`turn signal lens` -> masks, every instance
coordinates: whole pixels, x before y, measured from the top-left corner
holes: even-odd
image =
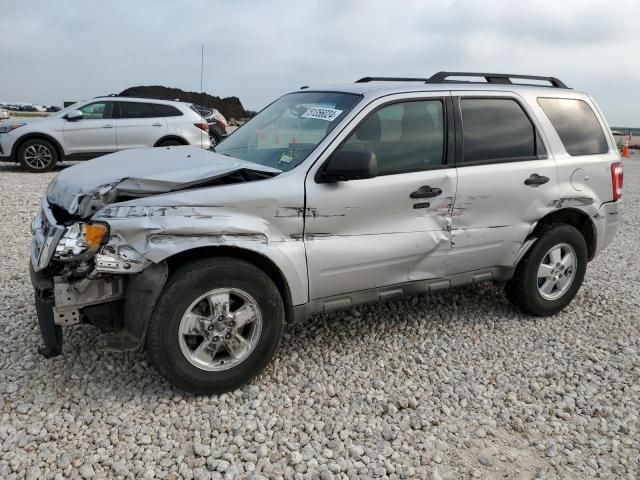
[[[92,249],[97,249],[102,243],[102,241],[108,230],[106,226],[101,224],[86,224],[84,228],[84,239],[88,246]]]

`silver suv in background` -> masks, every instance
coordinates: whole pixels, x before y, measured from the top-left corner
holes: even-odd
[[[85,160],[122,150],[141,147],[158,147],[180,145],[193,145],[206,149],[210,148],[209,127],[200,114],[193,110],[190,104],[181,102],[143,99],[127,97],[108,96],[77,103],[45,118],[35,119],[14,119],[0,124],[0,161],[18,162],[27,170],[33,172],[51,171],[58,162],[65,160]]]
[[[571,302],[583,282],[588,263],[612,241],[620,222],[623,173],[619,153],[601,111],[589,95],[573,91],[553,77],[442,72],[426,79],[364,78],[353,84],[303,89],[277,99],[210,152],[193,148],[129,150],[63,170],[50,184],[32,228],[31,274],[40,326],[45,345],[40,351],[47,357],[62,353],[62,326],[88,322],[108,332],[109,348],[123,351],[146,348],[153,363],[168,380],[181,389],[201,393],[223,392],[245,383],[265,368],[278,346],[286,322],[318,313],[485,281],[497,282],[514,305],[530,315],[547,316],[559,312]],[[544,81],[548,86],[521,84]],[[460,76],[479,80],[464,83]]]

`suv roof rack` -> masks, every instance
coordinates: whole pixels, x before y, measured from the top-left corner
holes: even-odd
[[[528,75],[497,73],[467,72],[453,72],[441,71],[428,78],[398,77],[373,77],[369,76],[358,79],[355,83],[366,83],[374,81],[385,81],[396,82],[411,81],[428,83],[432,84],[437,83],[481,83],[504,84],[513,84],[512,79],[519,79],[541,81],[549,82],[549,87],[557,88],[570,89],[567,85],[556,77],[536,76]],[[460,80],[450,79],[450,77],[475,77],[484,78],[485,82],[480,81],[476,82],[468,80]],[[518,83],[518,85],[545,86],[536,84]]]
[[[453,72],[441,71],[431,76],[426,83],[477,83],[464,80],[449,80],[449,77],[483,77],[487,83],[508,84],[513,84],[512,79],[520,79],[542,81],[549,82],[551,87],[568,89],[567,85],[557,78],[553,77],[526,75],[515,74],[495,73],[469,72]],[[537,84],[532,85],[539,86]]]
[[[374,81],[390,81],[394,82],[409,81],[417,81],[427,83],[429,79],[425,78],[420,78],[398,77],[375,77],[368,76],[359,79],[354,83],[366,83]]]

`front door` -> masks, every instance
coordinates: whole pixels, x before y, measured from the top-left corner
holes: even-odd
[[[548,152],[533,113],[514,94],[470,93],[454,99],[460,131],[457,160],[458,170],[458,184],[452,219],[452,253],[446,273],[453,274],[500,266],[509,267],[513,265],[524,241],[537,221],[554,208],[554,200],[559,198],[556,161]]]
[[[456,170],[449,161],[448,130],[450,104],[447,94],[432,92],[419,98],[383,100],[367,107],[355,120],[358,124],[337,149],[373,151],[377,156],[378,176],[374,178],[330,183],[318,183],[311,171],[306,180],[306,206],[304,238],[308,262],[310,296],[312,300],[339,294],[400,284],[411,281],[435,278],[443,276],[451,245],[449,227],[451,209],[456,190]]]
[[[65,120],[64,127],[64,136],[67,155],[91,156],[95,154],[115,152],[117,148],[116,139],[116,122],[113,116],[113,102],[107,101],[97,101],[83,106],[79,109],[84,115],[78,120]]]

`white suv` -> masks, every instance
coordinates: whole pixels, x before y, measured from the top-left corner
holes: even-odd
[[[57,162],[64,160],[85,160],[126,149],[140,147],[158,147],[180,145],[195,145],[206,149],[210,148],[209,126],[189,104],[181,102],[110,96],[96,98],[75,104],[44,119],[17,119],[0,124],[0,161],[18,162],[27,170],[33,172],[43,172],[52,170]]]

